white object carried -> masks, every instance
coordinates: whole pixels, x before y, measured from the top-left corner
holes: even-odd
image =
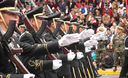
[[[67,34],[62,37],[58,42],[60,47],[62,47],[70,45],[74,43],[79,42],[79,34],[75,33],[76,34]]]
[[[68,61],[72,61],[75,57],[76,56],[74,52],[71,52],[67,54],[67,57]]]
[[[61,67],[62,65],[62,60],[53,60],[53,70],[55,70]]]
[[[76,53],[77,55],[77,59],[80,59],[84,57],[83,53],[82,52],[78,52]]]
[[[35,78],[35,75],[33,74],[24,74],[24,77],[22,78]]]

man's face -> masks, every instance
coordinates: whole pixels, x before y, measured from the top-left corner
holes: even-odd
[[[18,25],[19,21],[19,16],[15,14],[7,12],[2,12],[2,15],[4,19],[3,20],[0,16],[0,20],[3,31],[5,31],[6,33],[7,29],[8,25],[9,25],[9,21],[12,20],[16,20],[16,27]]]
[[[123,32],[119,29],[117,29],[117,33],[119,34]]]
[[[30,20],[30,21],[34,27],[34,29],[36,29],[38,31],[42,24],[42,20],[38,18],[37,18],[35,22],[34,18],[33,18],[31,19]],[[37,20],[37,24],[36,23]],[[38,26],[36,25],[38,24]]]
[[[15,14],[7,12],[3,13],[2,13],[5,21],[7,25],[9,25],[9,21],[12,20],[16,20],[16,25],[18,25],[19,21],[19,16]]]
[[[24,32],[25,28],[23,27],[19,27],[19,30],[22,34]]]

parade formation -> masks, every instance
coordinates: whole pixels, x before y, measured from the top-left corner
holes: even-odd
[[[98,70],[106,71],[107,68],[111,68],[114,73],[118,70],[118,67],[121,67],[119,78],[127,78],[128,66],[128,42],[127,31],[128,33],[127,10],[125,0],[0,0],[0,78],[102,78],[102,74],[99,74]]]

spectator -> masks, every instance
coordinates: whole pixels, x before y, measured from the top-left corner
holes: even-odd
[[[84,4],[85,2],[85,7],[88,8],[89,8],[89,0],[85,0]]]
[[[67,3],[67,4],[68,5],[70,12],[72,8],[73,9],[76,4],[73,0],[69,0]]]
[[[88,12],[90,12],[91,10],[92,14],[94,14],[95,10],[92,3],[89,4]]]
[[[97,21],[93,18],[95,17],[91,17],[91,20],[87,22],[88,28],[90,28],[94,30],[96,33],[97,26],[98,28]]]
[[[102,18],[103,22],[105,25],[105,26],[109,27],[110,19],[110,14],[109,16],[108,11],[105,11],[105,13]]]
[[[96,11],[99,11],[99,14],[102,14],[102,9],[97,5],[96,4],[95,13],[96,15]]]
[[[108,0],[106,0],[105,5],[109,5],[109,8],[112,8],[112,5],[110,1]],[[105,8],[105,7],[104,6],[104,8]]]
[[[114,17],[114,18],[118,23],[119,19],[119,16],[120,18],[118,11],[117,13],[117,9],[115,7],[113,14],[112,12],[112,17]]]
[[[69,9],[68,5],[66,5],[64,11],[65,15],[69,15],[70,10]]]
[[[117,67],[118,65],[122,66],[123,64],[124,58],[123,54],[124,48],[124,39],[126,35],[126,34],[122,32],[124,31],[123,27],[119,26],[119,28],[118,26],[116,32],[117,32],[114,36],[112,42],[112,43],[114,47],[114,67],[113,71],[117,71]],[[119,58],[120,56],[120,59]],[[120,64],[119,62],[120,61]]]
[[[88,12],[87,8],[86,7],[85,8],[83,4],[80,9],[80,10],[82,13],[83,14],[86,16]]]
[[[113,23],[115,20],[115,18],[113,17],[111,17],[109,25],[111,27]],[[118,22],[117,23],[118,25]]]
[[[97,32],[100,32],[100,28],[101,29],[105,30],[102,32],[106,32],[107,31],[107,27],[106,29],[103,23],[101,23],[101,25],[97,28]]]
[[[125,0],[122,0],[121,3],[121,5],[122,3],[124,7],[126,7],[126,3]]]
[[[113,34],[115,34],[117,29],[117,27],[118,27],[116,22],[113,22],[113,23],[110,29]]]
[[[101,17],[101,15],[99,11],[97,9],[96,12],[95,18],[96,20]]]
[[[93,18],[93,15],[91,11],[90,11],[88,15],[86,17],[86,22],[90,21],[91,19],[92,16]]]
[[[99,9],[100,7],[103,11],[104,7],[104,3],[103,0],[100,0],[98,3]]]
[[[71,19],[75,19],[76,17],[76,15],[73,10],[72,10],[68,16],[70,16]]]
[[[77,8],[81,8],[81,5],[85,4],[80,0],[77,0],[76,4],[77,6]]]
[[[119,7],[118,12],[121,18],[123,16],[124,12],[123,10],[127,8],[123,7],[123,5],[122,3]]]
[[[117,8],[120,6],[120,2],[118,0],[114,0],[112,3],[112,10],[115,8],[119,9]]]
[[[74,5],[74,8],[71,10],[74,10],[75,13],[78,13],[79,12],[79,8],[77,8],[77,5]]]
[[[102,11],[102,15],[106,14],[104,13],[105,11],[109,13],[107,14],[111,16],[111,9],[110,9],[108,4],[107,3],[105,7]]]
[[[67,4],[65,1],[66,0],[61,0],[60,4],[59,2],[59,6],[62,12],[63,10],[64,12],[64,9]]]
[[[62,12],[59,6],[57,6],[56,10],[60,12],[61,13]]]
[[[99,17],[97,21],[98,28],[101,24],[102,22],[103,24],[101,17]]]
[[[123,17],[127,17],[127,13],[126,9],[123,10],[124,14],[123,12]]]
[[[59,3],[55,0],[52,0],[51,5],[50,3],[51,8],[54,8],[52,7],[57,8],[58,4]]]

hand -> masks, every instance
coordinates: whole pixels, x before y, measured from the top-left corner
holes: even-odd
[[[86,39],[90,37],[94,34],[94,30],[92,29],[87,29],[89,30],[86,29],[84,30],[79,34],[79,38],[82,40]]]
[[[72,61],[75,57],[76,56],[74,52],[71,52],[67,54],[67,57],[68,61]]]
[[[35,75],[33,74],[24,74],[24,77],[22,78],[35,78]]]
[[[79,42],[79,34],[75,33],[76,34],[67,34],[62,37],[58,42],[60,47],[62,47],[70,45],[74,43]]]
[[[53,60],[53,70],[55,70],[61,67],[62,65],[62,60]]]
[[[77,55],[77,59],[80,59],[84,57],[83,53],[82,52],[78,52],[76,53]]]
[[[85,42],[84,43],[85,48],[86,47],[93,46],[98,44],[98,41],[96,40],[89,40]]]

